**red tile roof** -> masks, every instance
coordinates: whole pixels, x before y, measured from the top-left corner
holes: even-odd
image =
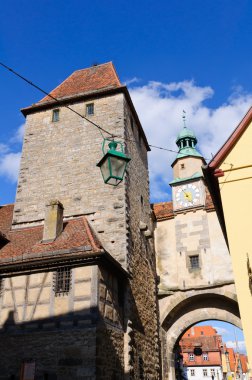
[[[173,202],[171,201],[169,202],[164,202],[153,204],[153,210],[156,217],[157,221],[169,219],[174,218],[173,207]]]
[[[217,331],[211,326],[193,326],[186,331],[182,337],[182,338],[186,338],[190,337],[192,338],[206,336],[215,336],[217,335]]]
[[[238,355],[240,356],[240,359],[242,367],[242,371],[243,373],[247,373],[248,371],[248,359],[246,355],[242,354]]]
[[[231,372],[238,372],[238,361],[240,360],[242,368],[242,372],[245,373],[249,370],[248,369],[247,361],[248,363],[247,356],[243,354],[236,353],[233,348],[227,348],[226,350],[228,353],[230,369]]]
[[[153,210],[156,217],[157,221],[160,221],[174,218],[173,206],[173,202],[171,201],[169,202],[165,202],[157,203],[153,204]],[[209,212],[210,211],[214,211],[215,209],[211,196],[207,190],[206,196],[205,209],[205,210]]]
[[[30,227],[26,228],[11,230],[11,226],[13,210],[13,205],[9,205],[0,207],[0,231],[6,236],[9,241],[6,245],[5,243],[0,250],[0,267],[7,263],[32,260],[36,259],[47,258],[62,255],[69,255],[69,253],[80,254],[78,253],[89,255],[93,253],[98,253],[103,251],[100,243],[91,229],[85,217],[79,217],[65,222],[63,231],[55,241],[47,243],[42,243],[43,230],[43,226]]]
[[[75,71],[56,88],[50,92],[50,95],[58,99],[66,98],[71,97],[77,95],[86,94],[99,91],[105,89],[117,88],[122,86],[116,72],[112,62],[107,63],[80,70]],[[46,95],[39,103],[44,103],[49,102],[54,100]]]

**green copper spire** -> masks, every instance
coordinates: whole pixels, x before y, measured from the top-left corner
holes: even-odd
[[[187,128],[186,125],[185,115],[185,111],[183,111],[183,117],[182,115],[184,126],[183,128],[177,136],[176,143],[179,149],[179,151],[176,157],[176,159],[185,157],[186,156],[202,157],[202,155],[197,151],[195,147],[197,143],[197,139],[193,131]]]

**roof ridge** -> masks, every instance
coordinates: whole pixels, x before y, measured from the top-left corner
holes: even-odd
[[[111,63],[113,64],[112,61],[107,61],[109,62],[105,62],[100,64],[93,64],[93,65],[82,69],[78,69],[74,71],[74,72],[86,70],[91,68],[100,66],[107,65]]]
[[[82,218],[87,234],[91,244],[92,248],[93,249],[97,251],[101,249],[102,245],[101,245],[99,240],[97,236],[95,235],[94,234],[93,230],[92,230],[90,225],[86,217],[84,215]],[[100,247],[96,245],[95,238],[97,239],[100,245]]]

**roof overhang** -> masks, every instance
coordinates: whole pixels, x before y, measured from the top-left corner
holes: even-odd
[[[86,252],[79,252],[68,254],[59,255],[52,257],[48,257],[30,258],[22,260],[19,258],[14,258],[4,262],[0,262],[0,275],[8,277],[10,276],[23,274],[36,273],[43,271],[52,271],[57,269],[62,266],[75,267],[95,265],[100,265],[107,268],[107,269],[125,279],[129,277],[128,272],[107,252],[103,250],[96,252],[91,252],[87,254]]]

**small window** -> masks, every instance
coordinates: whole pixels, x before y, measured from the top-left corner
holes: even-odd
[[[204,333],[205,332],[201,331],[201,335],[204,335]]]
[[[195,376],[195,370],[193,369],[190,370],[191,376]]]
[[[143,207],[144,203],[143,197],[142,194],[140,198],[141,202],[141,206]]]
[[[181,169],[184,169],[185,167],[184,163],[181,164]]]
[[[132,117],[130,117],[130,123],[132,131],[134,132],[134,122]]]
[[[59,120],[59,109],[55,109],[54,111],[53,109],[52,120],[54,122],[60,121]]]
[[[210,369],[211,373],[211,377],[212,375],[215,376],[215,369],[210,368],[212,369]]]
[[[71,281],[71,269],[68,267],[62,267],[57,270],[55,274],[54,291],[56,296],[58,295],[62,295],[66,294],[70,291]]]
[[[189,257],[190,261],[190,266],[192,269],[199,268],[199,255],[194,255],[196,256],[191,256]]]
[[[206,353],[203,354],[203,359],[204,361],[208,361],[208,354]]]
[[[203,376],[206,377],[207,375],[207,369],[203,369]]]
[[[91,104],[87,104],[86,107],[86,115],[94,115],[94,103],[89,103]]]
[[[194,354],[189,354],[189,361],[194,361]]]

